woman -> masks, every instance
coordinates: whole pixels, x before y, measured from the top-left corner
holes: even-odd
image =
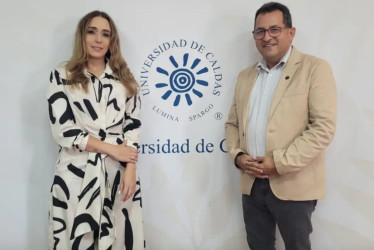
[[[51,191],[52,197],[50,212],[50,249],[139,249],[144,248],[140,189],[140,185],[136,172],[137,152],[136,148],[141,124],[139,118],[140,100],[137,94],[138,86],[121,54],[118,33],[113,21],[105,12],[93,11],[82,18],[77,27],[72,58],[65,64],[60,65],[51,72],[47,95],[52,133],[55,140],[61,147],[56,165],[55,176]]]

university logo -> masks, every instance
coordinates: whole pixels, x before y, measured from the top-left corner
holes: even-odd
[[[199,75],[209,72],[208,68],[206,67],[194,72],[196,68],[201,61],[202,60],[198,58],[194,59],[190,67],[188,67],[189,63],[188,62],[189,55],[187,52],[183,57],[183,65],[179,66],[173,55],[168,58],[175,69],[170,73],[164,69],[160,67],[156,68],[157,72],[166,76],[168,83],[157,83],[156,86],[158,88],[170,87],[162,96],[162,99],[167,100],[173,92],[177,95],[176,96],[173,103],[173,106],[179,106],[181,96],[185,95],[184,96],[188,105],[192,105],[191,93],[195,94],[195,95],[200,98],[204,95],[196,88],[194,88],[195,84],[199,84],[202,86],[209,86],[208,82],[197,78]]]
[[[209,51],[204,45],[195,41],[188,41],[184,39],[161,43],[147,57],[142,66],[140,77],[140,87],[144,102],[148,104],[152,111],[158,114],[160,118],[170,120],[175,122],[194,121],[207,116],[215,117],[217,120],[217,114],[221,113],[214,109],[221,93],[222,82],[222,72],[218,62],[213,52]]]

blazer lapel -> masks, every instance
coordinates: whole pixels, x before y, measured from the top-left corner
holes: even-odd
[[[248,76],[246,80],[246,84],[244,84],[244,87],[242,93],[241,92],[243,103],[244,101],[245,108],[243,108],[243,124],[244,128],[247,128],[248,122],[249,108],[250,104],[249,100],[255,83],[258,75],[258,72],[256,66],[255,66],[248,72]]]
[[[290,57],[283,71],[275,92],[269,113],[268,122],[271,119],[284,93],[288,86],[291,82],[300,64],[301,54],[293,46],[292,51]]]

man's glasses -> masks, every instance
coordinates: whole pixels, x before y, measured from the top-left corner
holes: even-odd
[[[253,31],[252,32],[254,39],[259,40],[264,38],[266,32],[268,32],[269,36],[273,37],[274,38],[279,36],[282,31],[282,29],[290,29],[287,27],[280,27],[274,26],[276,27],[271,27],[267,29],[264,29],[260,28]]]

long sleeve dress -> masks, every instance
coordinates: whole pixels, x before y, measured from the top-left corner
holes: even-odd
[[[121,196],[118,192],[122,174],[127,164],[115,160],[104,154],[85,151],[89,135],[111,144],[121,144],[125,139],[128,146],[137,146],[141,123],[139,119],[140,101],[139,96],[128,96],[125,87],[115,77],[107,62],[105,70],[99,78],[85,70],[85,75],[90,79],[87,93],[82,90],[66,85],[66,72],[64,64],[51,71],[47,95],[51,128],[54,139],[59,144],[60,148],[55,168],[55,175],[51,191],[51,197],[49,219],[49,249],[114,249],[144,249],[142,206],[140,184],[138,176],[135,194],[125,202],[120,201]]]

